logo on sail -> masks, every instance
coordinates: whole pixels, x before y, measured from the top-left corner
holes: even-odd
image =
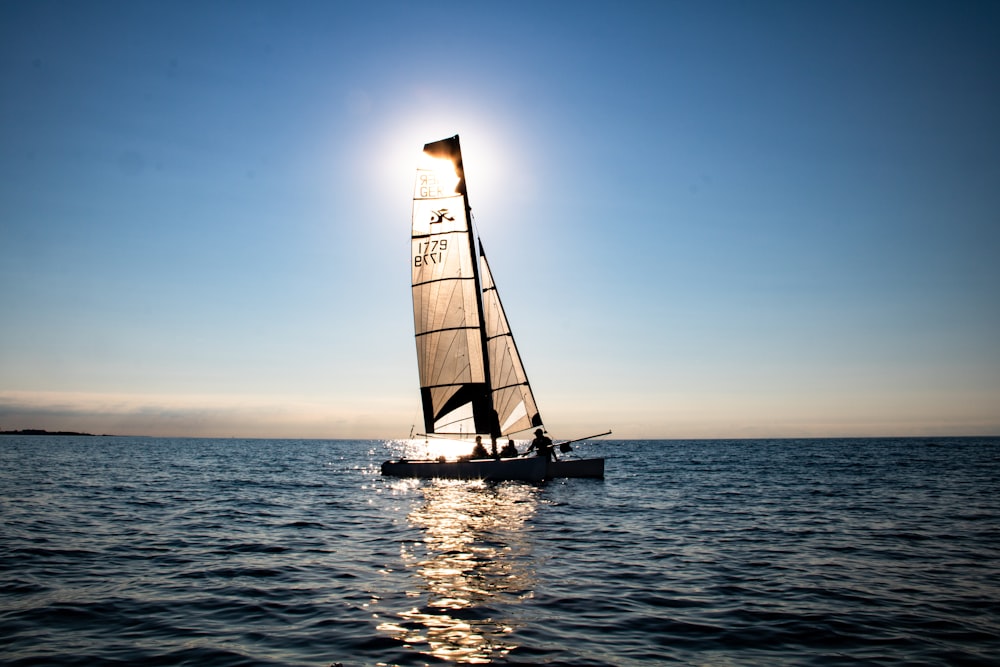
[[[449,215],[448,209],[444,208],[436,211],[431,211],[431,217],[430,224],[440,223],[444,221],[453,222],[455,217]]]

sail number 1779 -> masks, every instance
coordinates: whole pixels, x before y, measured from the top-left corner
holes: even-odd
[[[415,244],[414,267],[443,263],[443,257],[444,253],[447,249],[447,239],[420,241]]]

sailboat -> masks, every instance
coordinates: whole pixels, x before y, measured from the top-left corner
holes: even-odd
[[[478,434],[496,440],[544,426],[511,331],[481,242],[473,228],[458,135],[425,145],[417,171],[413,195],[411,268],[415,334],[425,435],[468,439]],[[535,481],[555,477],[604,477],[604,458],[548,460],[546,456],[508,458],[407,460],[385,461],[380,468],[383,475],[414,477],[470,478]]]

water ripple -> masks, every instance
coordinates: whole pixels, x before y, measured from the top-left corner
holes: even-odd
[[[992,665],[1000,651],[1000,439],[655,442],[584,444],[579,449],[608,457],[607,480],[557,480],[543,485],[404,480],[379,477],[377,465],[398,443],[346,441],[267,441],[4,437],[0,442],[0,662],[6,665],[416,665],[449,663],[539,665],[737,664],[742,665]]]

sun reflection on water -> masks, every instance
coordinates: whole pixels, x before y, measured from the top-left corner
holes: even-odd
[[[413,460],[433,460],[443,456],[448,460],[455,460],[463,456],[468,456],[472,451],[475,443],[473,438],[457,438],[429,437],[425,438],[402,439],[386,441],[386,448],[391,458],[403,458]],[[523,450],[524,442],[516,440],[516,445]],[[484,446],[490,447],[490,442],[487,437],[484,441]],[[498,443],[498,447],[502,447],[506,440]]]
[[[519,483],[495,484],[454,480],[432,480],[420,488],[425,500],[407,516],[408,522],[423,531],[423,542],[404,546],[401,554],[404,564],[418,575],[419,590],[407,592],[411,597],[424,599],[424,604],[399,613],[398,622],[383,622],[379,628],[423,653],[458,663],[487,663],[504,656],[516,646],[510,641],[515,627],[497,615],[503,606],[531,596],[535,583],[530,541],[524,526],[536,509],[538,487]]]

